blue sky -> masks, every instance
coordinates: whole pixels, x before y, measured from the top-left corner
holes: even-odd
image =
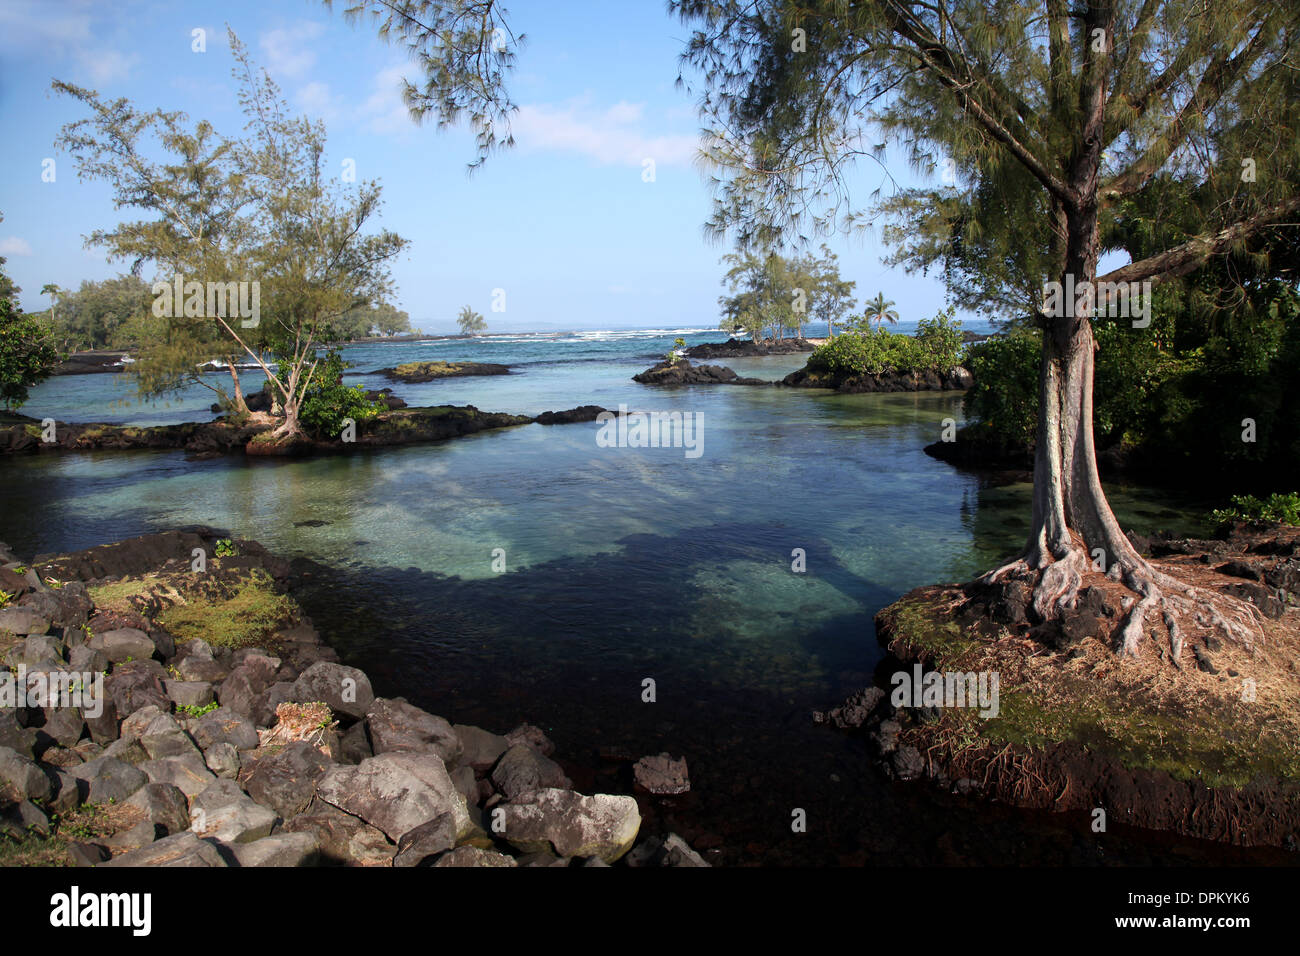
[[[512,28],[527,37],[511,80],[516,148],[495,155],[472,177],[464,169],[475,153],[469,132],[413,125],[400,101],[400,77],[418,75],[402,51],[379,40],[372,26],[347,23],[339,12],[306,0],[236,0],[214,14],[211,4],[72,0],[6,0],[0,8],[0,106],[6,143],[0,192],[0,251],[29,311],[49,305],[38,291],[48,281],[69,289],[128,269],[83,246],[83,236],[121,221],[104,184],[79,182],[70,159],[53,146],[61,124],[80,117],[76,104],[49,92],[51,78],[67,80],[149,108],[179,109],[233,134],[242,128],[225,34],[227,22],[282,88],[293,108],[326,121],[332,168],[352,158],[359,179],[379,178],[385,190],[382,224],[412,241],[395,267],[396,301],[425,332],[453,332],[456,312],[467,303],[485,315],[491,330],[714,327],[726,246],[708,243],[700,229],[710,212],[711,190],[694,161],[699,123],[693,98],[675,86],[686,30],[658,0],[517,0],[508,4]],[[832,240],[845,277],[856,281],[859,301],[883,290],[907,322],[932,314],[945,303],[940,282],[885,268],[876,236]],[[858,202],[884,178],[880,170],[861,168]],[[206,29],[206,53],[191,52],[193,29]],[[913,183],[900,156],[889,168],[901,184]],[[491,312],[492,291],[505,289],[506,312]],[[55,159],[55,182],[41,182],[42,161]],[[642,181],[643,159],[655,159],[655,182]]]

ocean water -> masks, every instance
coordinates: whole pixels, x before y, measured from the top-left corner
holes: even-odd
[[[1006,811],[890,784],[871,766],[861,742],[811,724],[811,716],[871,682],[882,657],[871,621],[877,610],[922,583],[966,580],[1019,548],[1027,532],[1028,486],[991,483],[927,457],[921,450],[963,413],[960,392],[843,396],[824,391],[715,386],[657,389],[630,381],[684,337],[690,343],[723,340],[717,331],[666,328],[644,331],[549,333],[348,347],[354,381],[375,389],[380,368],[425,358],[509,363],[512,375],[393,386],[409,404],[471,404],[485,410],[532,414],[586,404],[697,415],[703,453],[689,458],[683,448],[607,448],[597,442],[600,425],[522,426],[435,444],[297,461],[188,460],[179,452],[47,454],[0,460],[6,500],[0,536],[22,554],[68,550],[177,525],[210,524],[311,563],[301,600],[347,661],[367,669],[379,692],[500,733],[526,719],[548,730],[579,787],[628,788],[627,767],[610,753],[686,755],[695,789],[689,797],[651,808],[646,826],[711,837],[723,862],[869,863],[1030,861],[1099,862],[1087,822]],[[131,404],[122,375],[55,378],[37,388],[24,412],[38,417],[151,424],[206,417],[211,395],[201,387],[168,407]],[[1143,488],[1109,488],[1125,527],[1196,532],[1200,505]],[[742,375],[775,379],[803,365],[804,355],[723,361]],[[1137,862],[1160,859],[1160,846],[1135,835],[1127,850]],[[791,812],[808,811],[808,833],[791,833]],[[642,699],[649,679],[656,700]]]

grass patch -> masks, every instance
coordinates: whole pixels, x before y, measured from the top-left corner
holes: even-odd
[[[974,649],[978,641],[977,636],[969,633],[947,612],[947,607],[920,600],[911,601],[903,600],[895,603],[880,613],[881,620],[889,629],[892,644],[900,655],[915,655],[938,666],[948,663]]]
[[[51,815],[49,835],[44,835],[34,830],[29,830],[21,836],[0,836],[0,867],[60,867],[74,865],[68,854],[68,844],[75,842],[94,842],[121,829],[121,821],[115,819],[110,809],[92,804],[88,804],[68,813]]]
[[[901,601],[882,612],[882,621],[889,629],[891,650],[905,660],[922,659],[929,668],[945,671],[987,671],[999,674],[999,713],[984,719],[975,709],[946,708],[925,735],[956,753],[970,747],[1044,750],[1056,743],[1072,742],[1126,767],[1168,773],[1172,778],[1213,787],[1242,788],[1261,775],[1284,780],[1300,780],[1300,744],[1292,708],[1293,674],[1285,665],[1290,649],[1281,645],[1268,649],[1277,659],[1253,659],[1239,671],[1256,675],[1262,688],[1257,701],[1242,701],[1241,681],[1188,668],[1176,672],[1164,661],[1119,659],[1102,641],[1088,639],[1075,646],[1075,657],[1049,652],[1034,642],[1002,632],[1001,638],[983,637],[958,623],[955,611],[960,602],[954,592],[939,588]],[[1224,669],[1232,663],[1227,648],[1218,652]]]
[[[146,593],[157,580],[153,575],[133,578],[124,578],[118,581],[87,588],[89,595],[95,606],[100,609],[124,610],[132,598]]]
[[[258,645],[296,616],[296,606],[290,598],[275,591],[271,576],[261,569],[254,569],[234,581],[221,583],[186,596],[183,602],[164,610],[158,617],[158,623],[181,641],[201,638],[214,647],[238,648]]]

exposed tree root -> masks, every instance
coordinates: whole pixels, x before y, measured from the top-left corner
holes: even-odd
[[[1169,634],[1170,659],[1177,667],[1185,642],[1185,629],[1192,626],[1221,632],[1225,638],[1251,650],[1263,632],[1263,616],[1253,604],[1240,598],[1189,584],[1167,574],[1142,557],[1131,552],[1113,561],[1104,576],[1122,582],[1136,597],[1125,604],[1125,614],[1115,633],[1116,652],[1137,657],[1148,620],[1154,615]],[[1038,623],[1054,620],[1075,608],[1086,572],[1100,573],[1081,544],[1055,549],[1056,555],[1040,552],[1022,556],[978,578],[977,583],[986,587],[1020,581],[1032,587],[1032,598],[1027,608]]]

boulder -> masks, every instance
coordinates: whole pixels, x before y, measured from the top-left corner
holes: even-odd
[[[202,757],[196,753],[169,757],[142,762],[139,767],[151,782],[173,784],[191,798],[200,794],[218,779],[208,768]]]
[[[418,826],[404,834],[398,844],[398,851],[392,862],[393,867],[415,867],[454,847],[457,841],[456,822],[452,814],[444,813]]]
[[[247,717],[234,712],[225,707],[221,707],[204,715],[196,721],[191,730],[194,738],[202,749],[206,751],[219,742],[229,743],[238,750],[254,749],[261,743],[255,727]]]
[[[31,831],[47,837],[49,833],[49,819],[46,813],[29,800],[23,800],[4,809],[0,814],[0,833],[7,834],[19,840],[24,839]]]
[[[710,867],[709,863],[704,860],[683,838],[674,833],[670,833],[663,842],[663,858],[660,865],[675,867]]]
[[[630,849],[639,830],[641,820],[636,801],[633,797],[601,794],[588,797],[570,790],[548,788],[527,792],[502,805],[503,838],[522,852],[550,851],[564,857],[598,857],[608,863],[615,861]]]
[[[214,744],[204,752],[205,764],[217,777],[231,779],[236,777],[241,767],[241,761],[238,750],[230,743],[223,741]]]
[[[531,747],[543,756],[550,757],[555,751],[555,745],[540,728],[527,723],[523,723],[505,735],[509,745],[523,744]]]
[[[0,607],[0,631],[8,631],[16,636],[45,634],[50,629],[50,621],[42,616],[35,610],[29,607],[22,606]]]
[[[651,793],[662,795],[687,793],[690,789],[690,785],[687,764],[685,758],[675,759],[665,752],[656,756],[641,757],[633,767],[635,785]]]
[[[461,741],[449,722],[400,700],[376,698],[365,717],[374,755],[395,751],[431,751],[437,754],[447,766],[454,766],[462,753]]]
[[[298,867],[314,865],[319,855],[320,843],[314,831],[281,833],[250,842],[234,844],[230,849],[239,867]]]
[[[456,724],[453,728],[461,742],[462,748],[461,764],[472,768],[479,773],[484,773],[490,770],[511,745],[506,738],[474,726]]]
[[[545,788],[566,790],[572,788],[572,782],[557,764],[525,744],[515,744],[504,753],[491,773],[492,782],[500,792],[508,798],[513,798],[529,791]]]
[[[312,799],[319,781],[334,764],[312,744],[305,741],[295,741],[274,753],[250,757],[241,776],[243,785],[253,799],[287,819],[305,811]]]
[[[456,848],[442,855],[432,866],[439,867],[515,867],[518,863],[512,858],[498,852],[467,846]]]
[[[151,660],[137,660],[115,666],[105,681],[106,694],[113,704],[118,717],[125,717],[146,706],[153,705],[165,710],[170,709],[170,702],[163,688],[161,680],[163,673],[157,663]]]
[[[464,800],[456,789],[441,759],[433,753],[390,752],[363,761],[355,766],[333,766],[318,783],[317,798],[380,828],[391,840],[398,841],[409,831],[443,813],[452,813],[458,837],[470,832],[473,826]]]
[[[203,681],[163,680],[163,685],[168,698],[179,707],[201,708],[206,706],[214,700],[213,684]]]
[[[221,705],[256,722],[257,700],[267,689],[274,676],[275,668],[267,666],[270,659],[259,655],[246,659],[245,663],[236,667],[220,685],[217,692],[218,699]]]
[[[192,800],[190,808],[191,830],[203,838],[211,838],[227,844],[248,843],[269,836],[278,819],[275,813],[250,799],[233,780],[219,780],[210,785]]]
[[[71,748],[81,739],[86,728],[86,723],[79,709],[72,707],[53,707],[45,709],[45,722],[38,732],[38,739],[47,738],[62,747]]]
[[[181,680],[188,682],[200,682],[215,683],[225,680],[231,670],[228,665],[212,658],[192,655],[183,658],[174,664],[177,674]]]
[[[77,780],[82,802],[95,804],[120,803],[125,801],[151,780],[142,769],[106,755],[71,768],[68,773]]]
[[[101,651],[112,663],[120,663],[135,660],[147,660],[152,658],[156,651],[156,646],[146,633],[137,629],[125,628],[105,632],[95,635],[86,643],[91,649]]]
[[[28,664],[34,664],[44,662],[63,662],[65,647],[61,640],[48,634],[30,635],[22,642],[21,661]]]
[[[227,865],[220,853],[213,845],[200,839],[195,833],[187,831],[170,836],[137,850],[119,856],[101,865],[108,867],[223,867]]]
[[[126,805],[133,807],[144,813],[147,821],[162,828],[167,836],[186,831],[190,825],[190,815],[187,798],[184,792],[173,785],[162,783],[149,783],[138,790],[126,801]]]
[[[192,739],[180,726],[174,718],[167,714],[159,714],[149,723],[139,740],[151,759],[161,759],[167,757],[193,754],[198,755],[198,749]]]
[[[310,833],[316,838],[321,856],[331,862],[367,866],[389,866],[398,849],[387,840],[383,832],[358,818],[316,799],[305,813],[288,820],[283,827],[284,833]]]
[[[20,726],[13,710],[0,710],[0,748],[6,748],[11,749],[30,759],[34,757],[37,739],[37,730]]]
[[[52,782],[31,757],[12,748],[0,746],[0,790],[4,791],[10,800],[48,800],[53,792]]]
[[[305,703],[322,700],[335,712],[357,719],[365,717],[375,699],[368,676],[358,669],[327,661],[318,661],[310,666],[295,682],[294,700]]]
[[[87,621],[93,605],[85,585],[79,581],[69,581],[56,589],[46,589],[42,587],[20,598],[19,606],[30,609],[54,626],[78,628]],[[29,569],[28,576],[29,581],[39,581],[34,571]]]
[[[81,673],[101,674],[107,670],[109,662],[107,656],[101,651],[92,648],[85,644],[81,644],[72,647],[68,654],[69,670]]]

